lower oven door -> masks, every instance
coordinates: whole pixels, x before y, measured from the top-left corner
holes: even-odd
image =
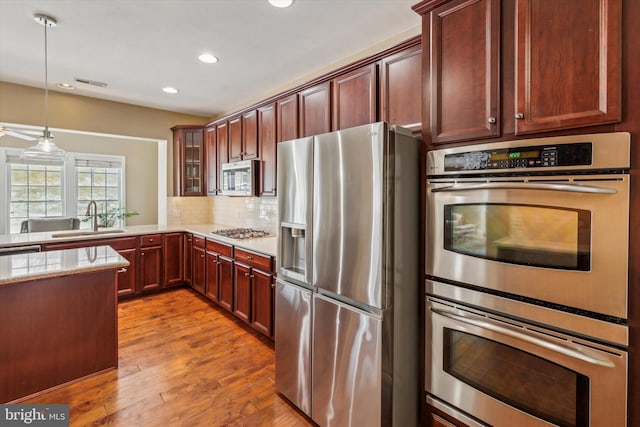
[[[627,378],[627,353],[615,348],[565,335],[551,330],[428,296],[426,303],[426,391],[435,397],[461,410],[483,422],[496,426],[602,426],[613,427],[626,425]]]

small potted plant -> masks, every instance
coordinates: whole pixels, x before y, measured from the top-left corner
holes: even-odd
[[[139,213],[134,211],[128,211],[123,207],[121,208],[110,208],[105,211],[97,213],[97,217],[98,227],[103,228],[110,228],[115,226],[117,222],[123,219],[133,216],[139,215]],[[92,215],[86,217],[81,221],[86,222],[92,220]]]

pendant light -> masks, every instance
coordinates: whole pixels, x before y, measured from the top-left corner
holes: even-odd
[[[57,161],[62,161],[66,155],[65,151],[56,146],[53,140],[53,136],[49,130],[48,125],[48,72],[47,63],[48,59],[47,54],[47,27],[56,27],[57,21],[53,18],[47,15],[37,14],[34,17],[35,21],[44,26],[45,56],[45,124],[42,137],[38,140],[37,144],[28,148],[22,153],[21,158],[34,160]]]

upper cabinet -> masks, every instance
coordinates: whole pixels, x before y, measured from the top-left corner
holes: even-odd
[[[621,43],[622,37],[621,18],[621,0],[565,0],[557,2],[542,0],[518,0],[516,4],[516,117],[515,133],[519,134],[616,122],[621,120]]]
[[[278,142],[286,141],[298,138],[298,94],[293,94],[276,101],[276,118],[277,122],[276,135]]]
[[[172,128],[173,136],[174,182],[174,194],[178,196],[201,196],[205,194],[204,183],[204,151],[203,130],[202,126],[176,126]]]
[[[380,120],[405,127],[414,131],[421,130],[422,112],[422,47],[418,45],[403,50],[382,59],[380,66],[379,93],[379,116]]]
[[[518,0],[511,2],[496,0],[429,0],[413,7],[423,18],[423,138],[434,144],[439,144],[499,137],[503,135],[553,131],[621,121],[621,0],[570,0],[559,2],[543,0]]]
[[[299,93],[299,118],[300,136],[303,137],[329,132],[331,131],[331,94],[330,90],[331,86],[331,82],[327,81],[304,90]]]
[[[333,130],[339,130],[375,122],[377,121],[377,64],[374,63],[341,75],[333,79],[331,85],[333,89],[332,105],[333,119]]]
[[[209,126],[204,129],[205,150],[206,160],[206,177],[207,175],[206,185],[207,195],[216,195],[218,186],[217,178],[218,176],[217,172],[218,156],[216,132],[216,126]]]
[[[500,27],[499,0],[456,0],[435,9],[423,23],[423,31],[431,40],[431,61],[429,65],[429,103],[425,105],[425,120],[430,123],[431,139],[433,144],[455,141],[494,137],[500,135],[499,120],[499,31]]]
[[[257,121],[258,137],[260,153],[259,183],[258,192],[259,196],[276,196],[276,107],[275,103],[271,103],[257,109]]]
[[[237,116],[229,119],[228,122],[228,141],[229,145],[228,149],[230,162],[242,160],[243,147],[242,136],[242,116]]]

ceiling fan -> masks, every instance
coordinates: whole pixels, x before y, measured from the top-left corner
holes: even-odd
[[[38,139],[38,137],[42,136],[43,132],[42,131],[28,130],[8,127],[0,124],[0,137],[7,135],[22,139],[29,141],[34,141]]]

